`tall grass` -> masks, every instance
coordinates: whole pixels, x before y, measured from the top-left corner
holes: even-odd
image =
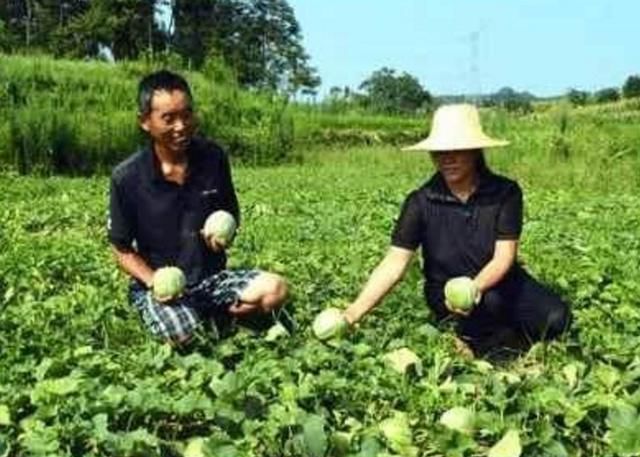
[[[0,55],[0,168],[16,170],[21,173],[51,174],[55,173],[84,174],[107,171],[116,163],[135,150],[143,141],[135,120],[137,81],[160,64],[150,62],[130,62],[114,65],[97,62],[84,62]],[[428,134],[430,118],[372,115],[361,112],[327,112],[314,105],[289,104],[282,97],[242,90],[229,78],[222,77],[214,67],[201,73],[183,72],[193,88],[201,131],[224,145],[236,162],[252,165],[278,164],[304,158],[315,160],[312,153],[302,155],[302,151],[332,148],[341,151],[354,146],[394,146],[387,151],[399,152],[401,147],[414,143]],[[568,171],[563,179],[575,179],[578,173],[583,173],[585,182],[600,179],[610,182],[620,178],[637,182],[640,150],[640,100],[627,100],[617,103],[575,109],[563,103],[550,103],[528,115],[515,115],[496,109],[482,109],[483,124],[490,135],[510,140],[510,147],[488,155],[497,166],[507,165],[522,170],[540,168],[557,168]]]
[[[145,140],[136,126],[136,99],[137,83],[143,75],[158,68],[158,64],[138,62],[113,65],[99,62],[82,62],[59,60],[43,57],[0,56],[0,104],[3,108],[0,114],[0,164],[21,172],[85,174],[105,171],[132,152]],[[231,82],[218,83],[205,73],[183,72],[192,86],[202,133],[215,138],[226,147],[234,158],[254,164],[276,163],[291,160],[293,143],[293,125],[286,109],[286,102],[278,97],[244,91]]]

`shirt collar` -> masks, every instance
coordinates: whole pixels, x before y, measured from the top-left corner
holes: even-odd
[[[153,183],[157,183],[166,182],[159,161],[154,153],[152,143],[149,141],[143,149],[145,168],[145,173]],[[197,142],[194,136],[187,150],[187,158],[189,166],[189,174],[187,178],[187,181],[191,180],[200,168],[198,165],[198,161],[200,157],[199,153],[198,155]]]
[[[425,185],[426,194],[427,198],[441,202],[458,203],[460,202],[453,194],[447,185],[440,172],[436,172]],[[478,185],[471,197],[476,198],[479,196],[494,194],[498,189],[498,183],[495,175],[489,169],[479,172]]]

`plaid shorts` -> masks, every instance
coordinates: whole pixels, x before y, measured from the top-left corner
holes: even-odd
[[[180,298],[170,303],[159,303],[153,297],[151,292],[137,283],[132,283],[129,293],[129,301],[138,312],[146,328],[154,337],[176,341],[183,341],[189,339],[194,332],[201,324],[203,320],[212,320],[217,315],[225,315],[229,307],[237,303],[242,292],[246,289],[250,282],[261,273],[257,270],[223,270],[209,277],[192,287],[188,287]]]

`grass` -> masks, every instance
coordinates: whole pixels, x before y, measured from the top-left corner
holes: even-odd
[[[291,304],[300,329],[294,336],[268,344],[261,334],[240,332],[219,343],[203,341],[188,355],[152,341],[140,326],[135,312],[125,303],[126,280],[114,266],[104,234],[107,188],[107,178],[39,178],[0,174],[0,347],[0,449],[16,455],[180,455],[191,438],[203,437],[211,455],[311,455],[354,455],[366,448],[386,446],[377,424],[401,410],[409,415],[412,442],[423,455],[482,455],[510,429],[518,430],[526,455],[614,456],[636,454],[640,378],[638,366],[640,311],[640,243],[637,236],[640,211],[636,159],[625,154],[605,167],[601,150],[546,160],[515,142],[526,134],[506,132],[514,145],[487,153],[493,168],[523,182],[526,201],[525,227],[520,253],[533,273],[572,304],[576,321],[570,333],[560,341],[538,346],[513,363],[491,366],[457,356],[449,332],[434,330],[421,291],[419,265],[416,261],[401,284],[347,339],[329,347],[314,340],[309,329],[314,315],[327,306],[341,306],[351,301],[388,246],[391,229],[405,195],[428,177],[433,169],[427,154],[401,151],[394,147],[321,149],[305,152],[303,164],[256,168],[236,165],[234,173],[243,213],[243,228],[229,258],[233,267],[253,266],[284,274],[292,287]],[[382,355],[406,345],[424,361],[423,375],[402,377],[387,368]],[[441,428],[437,418],[454,405],[474,409],[477,431],[467,437]],[[338,454],[331,441],[338,431],[352,435],[348,454]]]

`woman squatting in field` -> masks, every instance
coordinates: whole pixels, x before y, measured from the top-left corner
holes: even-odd
[[[518,241],[522,232],[523,205],[521,188],[515,181],[493,173],[486,164],[483,149],[502,146],[509,143],[491,138],[483,133],[477,109],[471,105],[445,105],[436,111],[429,137],[408,149],[429,151],[437,170],[425,184],[407,196],[392,234],[390,247],[384,258],[374,270],[357,298],[344,312],[344,318],[352,326],[383,299],[404,275],[416,250],[421,249],[423,262],[424,292],[427,303],[439,321],[456,319],[458,336],[478,355],[487,355],[502,348],[523,349],[537,341],[555,338],[569,326],[570,310],[560,297],[536,281],[517,260]],[[465,277],[476,306],[466,310],[455,308],[445,297],[445,286],[450,279]]]

